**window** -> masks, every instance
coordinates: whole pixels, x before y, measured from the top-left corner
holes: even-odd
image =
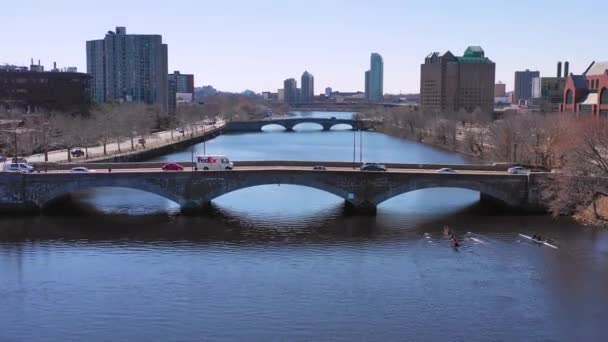
[[[566,97],[566,104],[572,104],[573,102],[573,95],[572,90],[568,89],[570,90],[567,90]]]
[[[600,104],[608,104],[608,88],[603,88],[600,94]]]

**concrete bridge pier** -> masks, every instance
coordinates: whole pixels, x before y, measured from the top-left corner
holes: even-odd
[[[375,216],[377,213],[377,205],[369,201],[360,201],[356,202],[345,200],[345,214],[355,216]]]
[[[213,213],[214,210],[211,201],[204,200],[206,201],[189,201],[184,204],[182,204],[180,210],[182,215],[187,216],[205,216]]]

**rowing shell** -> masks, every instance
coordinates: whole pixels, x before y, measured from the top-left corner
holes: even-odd
[[[526,238],[537,243],[539,243],[554,249],[558,249],[558,247],[549,243],[545,241],[541,241],[534,239],[531,237],[520,233],[519,236]]]

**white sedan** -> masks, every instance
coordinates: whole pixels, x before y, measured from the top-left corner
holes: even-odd
[[[450,168],[442,168],[438,170],[435,171],[438,173],[449,173],[451,174],[458,173],[458,172]]]
[[[511,174],[521,174],[526,175],[530,173],[530,170],[526,168],[520,166],[516,166],[508,169],[508,173]]]
[[[89,168],[84,167],[75,167],[70,170],[71,173],[89,173],[94,171],[92,170],[87,169]]]

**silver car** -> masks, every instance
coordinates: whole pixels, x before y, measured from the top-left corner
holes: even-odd
[[[516,166],[512,167],[507,170],[509,174],[521,174],[526,175],[530,173],[530,170],[526,168],[519,166]]]

